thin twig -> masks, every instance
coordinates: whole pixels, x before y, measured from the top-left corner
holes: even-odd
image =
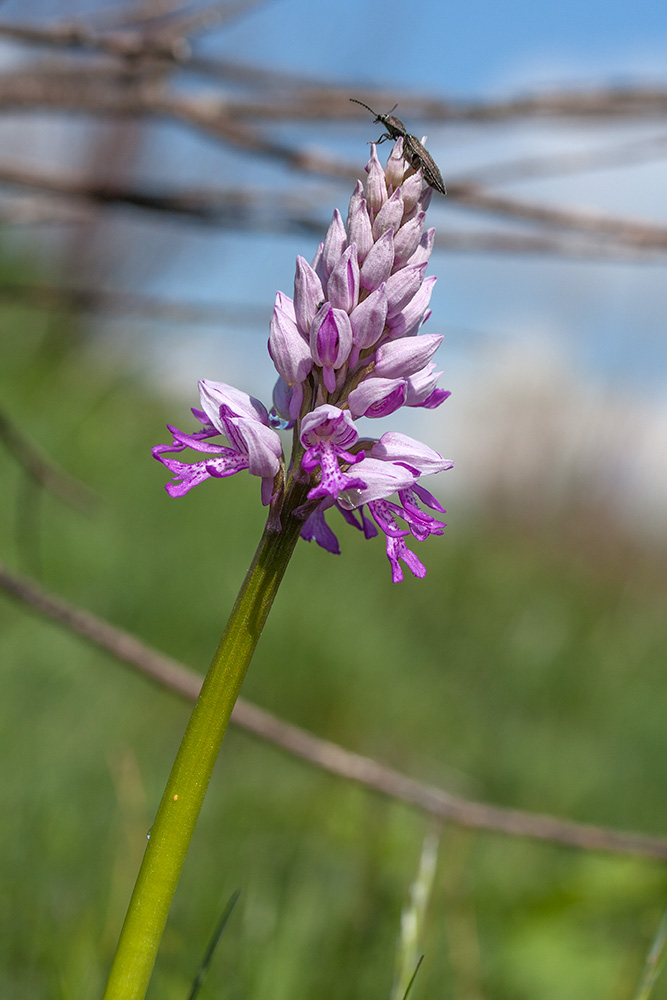
[[[322,769],[414,807],[436,818],[468,827],[547,841],[587,850],[599,850],[667,860],[667,839],[584,824],[545,815],[466,800],[415,780],[370,758],[352,752],[288,723],[244,699],[238,699],[231,721],[248,732]],[[34,609],[107,651],[159,684],[190,700],[196,699],[203,678],[185,666],[149,647],[127,632],[49,593],[27,577],[17,575],[0,564],[0,588]]]
[[[464,184],[457,185],[448,184],[448,197],[475,209],[518,219],[566,228],[600,237],[612,238],[620,242],[643,249],[663,249],[667,247],[667,227],[637,220],[631,220],[600,213],[580,210],[559,208],[492,193],[474,185]]]
[[[237,0],[233,2],[215,3],[207,6],[165,16],[164,11],[160,17],[164,22],[157,30],[123,26],[106,31],[91,27],[82,20],[69,20],[48,26],[11,22],[0,22],[0,36],[26,44],[64,49],[82,49],[135,61],[139,59],[160,59],[180,64],[188,61],[192,53],[188,39],[191,35],[219,28],[268,0]]]
[[[67,49],[82,49],[126,59],[150,58],[181,62],[189,57],[191,49],[178,37],[165,37],[135,30],[123,29],[101,33],[79,21],[68,21],[52,26],[32,25],[6,22],[0,23],[0,36],[26,44]]]
[[[190,4],[179,4],[172,0],[141,0],[137,3],[130,0],[126,4],[89,11],[86,16],[101,30],[107,30],[115,28],[150,24],[156,21],[161,21],[178,13],[179,10],[190,8]]]
[[[34,189],[61,198],[80,200],[98,206],[132,208],[163,216],[185,217],[193,222],[247,231],[305,233],[321,233],[328,223],[311,205],[315,199],[269,190],[259,191],[237,186],[224,189],[169,189],[132,187],[118,183],[101,182],[60,171],[37,169],[30,165],[0,161],[0,183],[13,187]]]
[[[122,316],[131,315],[146,319],[179,324],[222,325],[244,326],[265,325],[272,309],[269,301],[263,306],[252,303],[244,303],[236,306],[219,303],[203,303],[171,300],[152,297],[114,289],[73,287],[42,284],[30,284],[12,285],[6,283],[0,286],[0,302],[16,303],[39,309],[56,309],[73,310],[86,313]]]
[[[35,483],[57,496],[67,504],[88,515],[99,506],[100,498],[93,490],[58,466],[41,452],[5,411],[0,410],[0,441],[20,466]]]
[[[202,33],[221,28],[231,21],[250,13],[255,7],[267,5],[268,0],[223,0],[223,2],[217,2],[197,8],[189,12],[185,11],[181,14],[175,14],[167,20],[162,33],[176,37],[189,37],[195,34]]]
[[[77,225],[86,222],[90,216],[90,208],[83,204],[74,204],[54,197],[39,195],[31,196],[16,196],[10,199],[3,199],[0,205],[0,224],[7,226]],[[0,295],[2,290],[0,286]]]
[[[613,169],[667,157],[667,134],[661,133],[656,135],[626,142],[607,143],[603,146],[546,155],[525,157],[489,163],[467,169],[458,176],[449,175],[449,184],[496,184],[515,183],[521,180],[561,176],[568,174]]]

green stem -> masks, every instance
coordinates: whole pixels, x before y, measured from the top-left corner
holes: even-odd
[[[147,990],[162,934],[188,848],[220,747],[246,672],[291,555],[298,540],[301,524],[290,512],[305,499],[306,486],[292,490],[283,510],[283,529],[278,533],[265,530],[214,656],[186,730],[157,812],[124,923],[103,1000],[143,1000]]]

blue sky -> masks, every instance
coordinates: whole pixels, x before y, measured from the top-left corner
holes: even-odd
[[[616,78],[639,74],[662,74],[667,52],[667,7],[659,0],[640,0],[636,3],[583,0],[554,3],[538,3],[519,0],[497,3],[486,0],[407,3],[339,0],[335,3],[318,3],[305,0],[273,0],[225,31],[224,48],[230,55],[240,50],[262,62],[343,81],[365,82],[408,90],[428,89],[444,95],[463,95],[557,79],[560,74],[598,80],[600,73]]]

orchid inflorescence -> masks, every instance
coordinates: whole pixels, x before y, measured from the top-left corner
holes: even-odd
[[[433,245],[434,229],[424,231],[425,214],[433,191],[405,161],[399,137],[383,170],[372,144],[365,185],[358,181],[351,197],[346,225],[337,209],[312,264],[297,256],[293,299],[278,291],[270,326],[269,353],[279,374],[270,414],[259,400],[227,384],[205,380],[199,383],[201,409],[191,409],[201,428],[190,435],[170,426],[173,443],[155,447],[152,454],[175,475],[165,488],[171,497],[182,496],[207,478],[223,478],[245,469],[262,479],[262,502],[270,507],[269,525],[279,532],[289,490],[294,484],[310,485],[304,501],[290,512],[302,520],[301,538],[313,540],[332,553],[339,553],[338,541],[324,515],[333,506],[368,538],[383,530],[394,583],[402,580],[401,559],[416,577],[424,577],[426,569],[404,541],[409,534],[418,540],[443,533],[444,525],[421,506],[444,513],[444,507],[419,483],[420,478],[452,467],[452,462],[408,435],[388,431],[378,439],[361,438],[355,422],[361,417],[382,418],[403,406],[435,409],[450,395],[436,386],[440,375],[432,358],[443,337],[418,333],[430,314],[429,301],[436,278],[424,276]],[[204,459],[190,464],[165,456],[189,448],[205,454]],[[289,466],[285,463],[279,430],[293,429],[293,447]],[[210,440],[222,436],[227,445]]]

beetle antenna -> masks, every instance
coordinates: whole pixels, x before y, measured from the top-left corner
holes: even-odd
[[[352,102],[357,103],[364,107],[369,111],[375,116],[376,112],[366,104],[365,103],[353,98],[348,99]]]

